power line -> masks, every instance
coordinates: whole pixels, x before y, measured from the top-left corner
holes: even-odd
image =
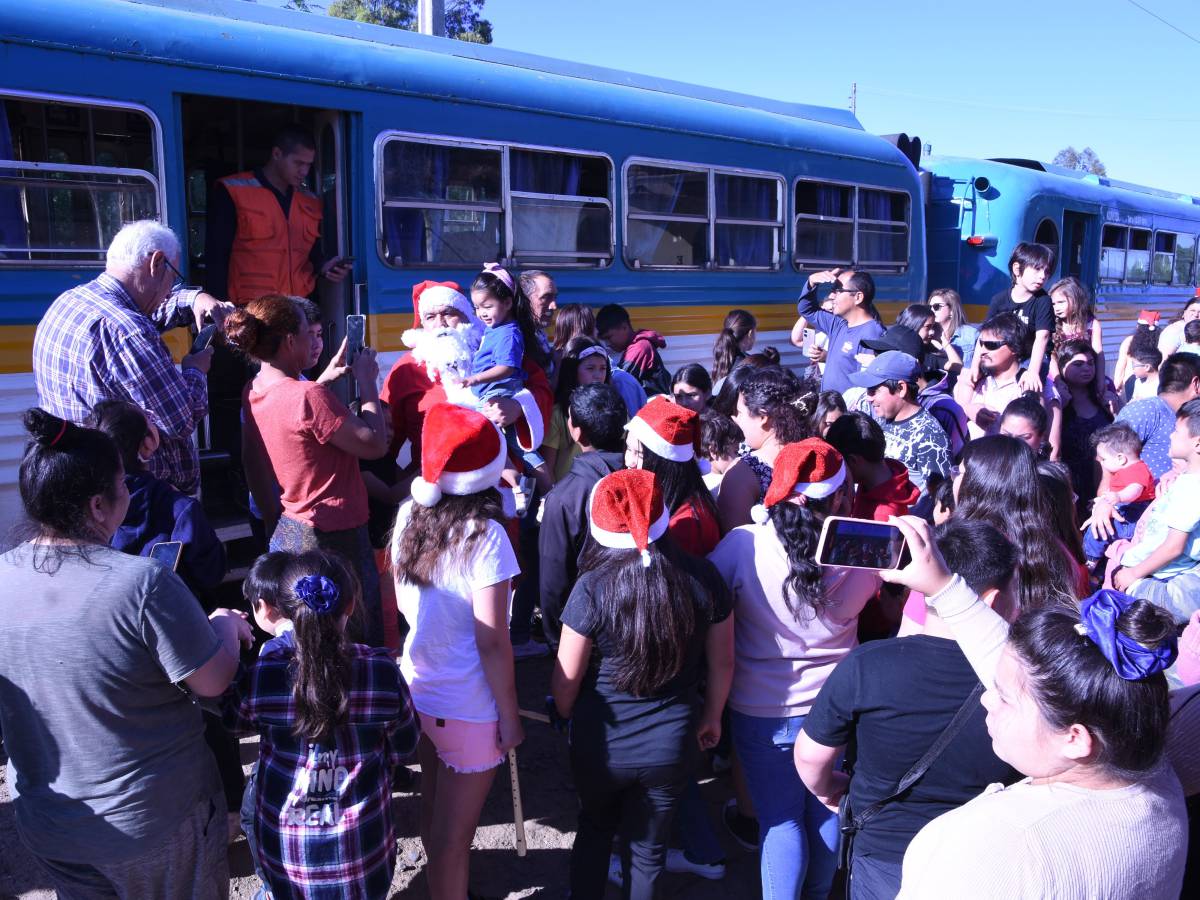
[[[1183,36],[1196,43],[1200,44],[1200,38],[1195,37],[1156,13],[1142,5],[1134,0],[1126,0],[1132,5]]]

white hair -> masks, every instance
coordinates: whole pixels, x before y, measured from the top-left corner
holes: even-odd
[[[114,237],[107,251],[106,260],[108,268],[135,269],[156,251],[161,251],[173,262],[178,262],[180,251],[180,241],[171,229],[154,220],[139,220],[123,226]]]

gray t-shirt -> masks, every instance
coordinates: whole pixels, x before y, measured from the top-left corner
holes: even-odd
[[[177,684],[194,673],[219,651],[221,643],[194,597],[177,576],[155,561],[99,547],[91,554],[91,563],[68,557],[53,575],[34,569],[34,548],[26,543],[0,556],[0,721],[10,759],[9,778],[20,836],[35,854],[52,859],[90,864],[109,863],[145,853],[177,826],[202,798],[219,788],[212,756],[204,742],[201,710]]]

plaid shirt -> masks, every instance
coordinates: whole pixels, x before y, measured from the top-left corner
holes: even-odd
[[[391,809],[390,775],[394,767],[415,749],[419,732],[406,684],[388,651],[355,644],[350,647],[350,684],[347,722],[337,727],[329,744],[312,743],[293,734],[296,715],[291,667],[294,652],[291,640],[278,641],[238,678],[222,700],[225,725],[232,730],[260,735],[260,758],[256,777],[255,830],[260,865],[269,890],[276,900],[296,898],[329,898],[333,900],[387,897],[395,865],[396,841]]]
[[[86,420],[95,404],[106,399],[130,400],[151,415],[160,431],[161,446],[148,462],[149,471],[182,492],[192,494],[199,488],[199,459],[192,435],[208,408],[206,375],[198,370],[177,368],[159,332],[191,320],[191,304],[197,291],[179,291],[162,304],[151,317],[140,311],[120,281],[104,272],[93,281],[64,292],[55,300],[37,327],[33,347],[34,374],[40,406],[55,415],[79,424]]]

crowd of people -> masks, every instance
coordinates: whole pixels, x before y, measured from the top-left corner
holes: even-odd
[[[869,272],[834,269],[809,275],[790,337],[807,362],[788,368],[773,348],[759,349],[755,316],[733,309],[715,338],[712,365],[665,366],[666,339],[617,305],[560,304],[552,275],[486,265],[471,284],[418,283],[407,352],[383,375],[373,350],[340,347],[320,372],[321,318],[301,289],[263,280],[234,237],[225,298],[183,286],[176,235],[150,221],[117,233],[103,275],[58,297],[38,327],[34,353],[39,405],[29,410],[19,489],[28,520],[0,564],[9,599],[0,624],[0,709],[18,832],[62,898],[228,896],[227,841],[244,831],[265,898],[387,897],[397,861],[391,792],[420,766],[420,830],[429,895],[439,900],[470,897],[470,846],[497,770],[525,736],[515,679],[520,660],[554,654],[543,718],[564,732],[579,808],[568,876],[571,898],[654,898],[664,870],[725,878],[722,830],[759,854],[763,898],[1176,897],[1199,876],[1187,866],[1188,800],[1200,791],[1200,301],[1166,329],[1146,310],[1108,379],[1101,329],[1085,286],[1070,277],[1045,287],[1056,264],[1053,248],[1021,243],[1009,263],[1011,285],[972,326],[955,291],[938,289],[885,325]],[[211,319],[253,371],[240,389],[242,457],[263,550],[244,580],[242,609],[214,607],[226,555],[195,496],[200,471],[191,432],[206,413],[211,347],[173,361],[159,332]],[[831,516],[863,519],[899,528],[907,555],[886,569],[820,565],[818,548]],[[226,180],[227,202],[314,217],[302,193],[267,176],[289,171],[286,151],[254,179]],[[279,263],[290,285],[340,273],[341,261],[306,256]],[[730,770],[733,796],[714,822],[697,781]],[[238,765],[237,738],[257,734],[259,757],[248,781]],[[182,544],[176,572],[149,557],[164,541]]]

